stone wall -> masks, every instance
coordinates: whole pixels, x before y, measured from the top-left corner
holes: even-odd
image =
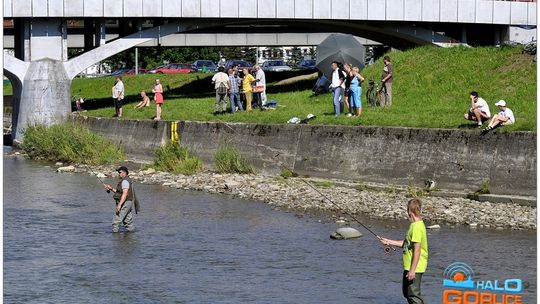
[[[393,128],[302,125],[282,125],[203,122],[178,122],[179,139],[202,159],[207,167],[212,167],[214,153],[221,143],[230,143],[252,162],[260,173],[278,174],[285,166],[302,175],[317,177],[400,185],[413,185],[423,187],[426,180],[435,180],[438,188],[461,191],[474,191],[479,189],[484,181],[488,181],[491,193],[536,196],[536,132],[494,132],[479,138],[479,131],[438,129]],[[121,140],[121,134],[127,136],[122,141],[127,153],[153,155],[153,149],[170,139],[170,122],[155,122],[89,118],[85,120],[92,130],[99,132],[116,141]]]

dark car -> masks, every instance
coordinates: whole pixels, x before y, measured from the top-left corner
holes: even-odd
[[[271,71],[273,72],[288,71],[292,69],[289,66],[285,64],[283,60],[267,60],[261,65],[261,69],[265,71]]]
[[[298,64],[297,68],[301,69],[314,70],[316,69],[316,60],[310,59],[304,59]]]
[[[224,65],[225,71],[225,72],[229,71],[227,70],[234,67],[234,66],[238,67],[238,69],[241,73],[241,69],[246,68],[251,72],[253,67],[252,66],[251,64],[243,60],[227,60]]]
[[[147,72],[149,73],[156,74],[154,73],[161,74],[186,74],[195,72],[195,71],[192,66],[193,65],[178,63],[173,63],[158,67]]]
[[[126,75],[135,75],[136,73],[135,74],[135,69],[131,69],[124,73]],[[138,74],[144,74],[148,73],[148,69],[138,69]]]
[[[119,75],[123,75],[127,73],[130,69],[116,69],[118,70],[114,70],[108,75],[115,75],[113,76]]]
[[[199,72],[212,72],[216,70],[216,65],[210,60],[195,60],[192,65],[195,70]]]

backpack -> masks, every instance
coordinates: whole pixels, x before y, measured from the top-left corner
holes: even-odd
[[[218,85],[217,92],[219,95],[223,95],[227,94],[227,88],[224,82],[222,82]]]

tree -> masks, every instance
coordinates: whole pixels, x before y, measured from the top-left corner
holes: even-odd
[[[302,51],[299,47],[296,46],[291,49],[291,56],[289,61],[289,65],[294,66],[298,65],[303,58]]]

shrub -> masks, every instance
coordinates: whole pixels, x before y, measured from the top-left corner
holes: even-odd
[[[219,147],[214,156],[214,161],[216,169],[220,173],[231,173],[250,174],[254,173],[254,169],[248,162],[239,152],[236,148],[228,144],[224,144]]]
[[[290,168],[283,167],[281,171],[280,176],[284,178],[297,177],[298,177],[298,174],[290,169]]]
[[[165,146],[157,148],[155,152],[154,163],[155,170],[165,171],[175,173],[180,173],[186,175],[191,175],[203,170],[203,164],[201,159],[189,152],[187,148],[181,145],[177,142],[168,142]]]
[[[78,123],[68,122],[47,127],[42,125],[30,126],[24,132],[23,142],[21,147],[31,158],[35,158],[72,163],[91,164],[95,165],[99,164],[116,163],[124,158],[124,153],[122,148],[101,136],[91,132],[89,129]]]

